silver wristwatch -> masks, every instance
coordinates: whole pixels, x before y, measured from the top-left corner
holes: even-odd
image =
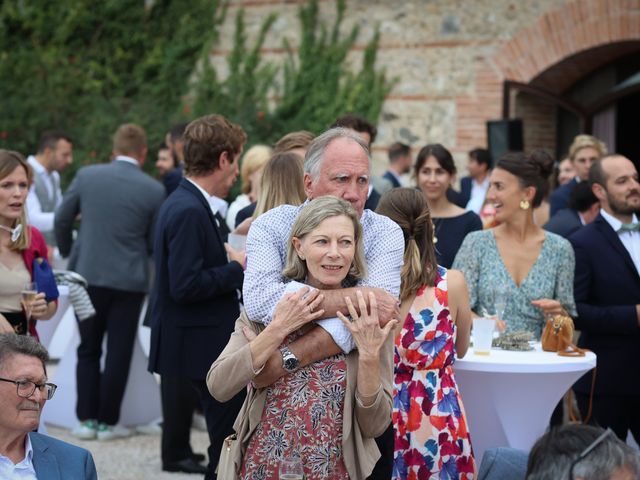
[[[299,360],[287,346],[279,348],[282,356],[284,370],[290,373],[295,372],[298,368],[300,363]]]

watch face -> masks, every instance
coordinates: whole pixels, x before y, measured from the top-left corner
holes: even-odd
[[[289,357],[284,360],[284,366],[285,370],[289,371],[293,371],[294,370],[298,367],[299,363],[299,361],[294,357]]]

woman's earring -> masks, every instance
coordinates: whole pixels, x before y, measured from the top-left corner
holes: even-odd
[[[528,200],[524,199],[525,200],[521,200],[520,205],[519,205],[522,210],[527,210],[530,208],[530,204]]]

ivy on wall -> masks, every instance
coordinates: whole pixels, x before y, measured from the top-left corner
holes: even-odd
[[[346,35],[340,34],[346,8],[345,0],[336,0],[337,18],[329,28],[319,20],[317,0],[312,0],[298,8],[302,42],[296,51],[284,42],[288,53],[283,65],[263,61],[261,48],[276,18],[275,14],[266,18],[253,45],[248,46],[243,10],[239,10],[235,18],[234,46],[227,58],[229,74],[222,80],[210,62],[209,54],[217,42],[220,26],[226,19],[227,5],[216,0],[56,0],[6,0],[0,4],[0,96],[3,108],[0,117],[0,148],[12,148],[25,154],[34,153],[41,132],[51,129],[64,129],[74,137],[74,166],[63,173],[63,183],[67,184],[77,168],[84,164],[108,160],[111,152],[111,135],[120,123],[137,122],[148,131],[151,157],[170,124],[214,112],[222,114],[242,125],[248,133],[250,143],[271,143],[289,131],[305,129],[319,134],[341,114],[354,111],[375,122],[393,82],[375,68],[378,34],[366,46],[359,69],[355,69],[346,60],[360,33],[356,25]]]

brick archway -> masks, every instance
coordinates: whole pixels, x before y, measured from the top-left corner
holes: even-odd
[[[456,99],[457,115],[456,150],[461,152],[486,143],[485,121],[500,118],[503,87],[504,80],[512,80],[524,83],[530,83],[555,65],[581,53],[607,45],[635,43],[640,39],[640,0],[574,0],[557,9],[543,14],[529,26],[519,30],[509,39],[504,42],[491,57],[478,59],[476,66],[476,86],[474,94],[461,96]]]

